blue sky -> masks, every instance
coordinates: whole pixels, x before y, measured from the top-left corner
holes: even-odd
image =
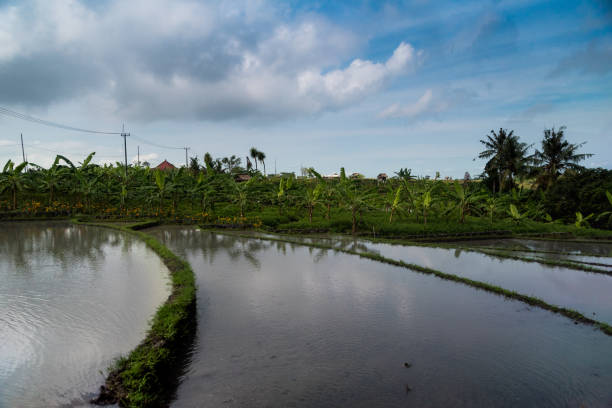
[[[268,171],[299,171],[300,166],[312,166],[324,173],[338,171],[340,166],[372,176],[406,167],[417,174],[462,177],[466,170],[475,175],[482,171],[483,161],[474,160],[481,148],[479,142],[491,129],[511,128],[527,143],[538,143],[545,128],[567,126],[566,136],[573,142],[587,142],[584,151],[594,153],[587,166],[611,168],[612,160],[608,131],[612,126],[612,8],[607,1],[536,1],[452,2],[419,0],[402,2],[281,2],[150,0],[92,2],[63,0],[53,1],[0,1],[0,106],[56,122],[90,129],[118,131],[123,123],[137,138],[128,139],[128,158],[134,159],[139,144],[142,157],[156,164],[165,158],[178,164],[184,161],[183,149],[163,149],[147,143],[191,147],[190,155],[245,156],[252,145],[266,153]],[[29,161],[48,166],[56,151],[78,160],[94,149],[99,163],[123,159],[122,140],[117,136],[90,135],[51,128],[0,116],[0,161],[20,158],[19,134],[23,132]]]

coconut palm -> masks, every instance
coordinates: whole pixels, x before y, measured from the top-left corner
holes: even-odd
[[[257,157],[259,161],[263,164],[264,168],[264,175],[266,175],[266,173],[265,160],[266,156],[264,152],[258,151]]]
[[[259,156],[259,152],[255,147],[251,147],[250,150],[250,156],[255,162],[256,171],[258,170],[257,165]]]
[[[584,152],[580,154],[576,152],[587,142],[576,144],[572,144],[565,140],[564,132],[567,128],[563,126],[556,130],[553,128],[544,130],[544,138],[541,143],[541,151],[536,149],[534,156],[534,162],[537,167],[538,177],[538,185],[548,189],[566,169],[578,170],[583,168],[578,163],[593,155]]]
[[[500,128],[497,134],[493,129],[487,137],[479,141],[487,148],[479,154],[479,158],[485,158],[489,159],[485,166],[485,172],[493,179],[493,191],[502,191],[510,189],[514,186],[514,179],[527,173],[530,157],[526,154],[531,146],[521,142],[518,136],[512,131]]]

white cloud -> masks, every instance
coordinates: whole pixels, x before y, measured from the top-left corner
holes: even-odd
[[[433,93],[431,89],[428,89],[415,103],[403,106],[396,104],[391,105],[379,114],[379,117],[384,118],[392,118],[407,117],[412,118],[422,114],[430,110],[432,106],[433,97]]]
[[[140,157],[140,163],[146,162],[150,162],[158,158],[159,156],[158,154],[154,153],[151,153],[147,154],[141,154]],[[134,156],[131,161],[133,163],[137,163],[138,161],[138,156]]]
[[[341,106],[359,99],[368,94],[379,90],[384,83],[396,76],[412,71],[416,67],[418,54],[411,45],[402,42],[396,49],[386,63],[377,63],[367,60],[354,59],[346,69],[338,69],[324,74],[312,70],[301,73],[298,78],[298,90],[299,94],[319,101],[319,110],[326,106]]]
[[[31,0],[0,9],[0,27],[0,86],[3,90],[0,102],[15,105],[44,106],[77,98],[102,101],[102,105],[114,107],[117,117],[146,121],[191,118],[221,120],[245,117],[276,119],[339,109],[352,105],[384,88],[393,78],[414,71],[421,53],[402,41],[385,63],[354,57],[361,43],[358,35],[315,15],[306,15],[287,22],[284,6],[273,3],[204,4],[188,0],[138,0],[127,2],[117,0],[91,7],[78,0],[61,0],[55,1]]]
[[[397,103],[391,105],[379,113],[378,117],[386,119],[401,118],[415,119],[436,114],[447,111],[452,108],[464,107],[471,103],[473,99],[478,96],[475,92],[460,88],[455,89],[448,89],[434,92],[432,89],[427,89],[419,99],[413,103],[405,105],[401,105]]]
[[[0,147],[16,146],[17,144],[16,142],[12,140],[0,139]]]

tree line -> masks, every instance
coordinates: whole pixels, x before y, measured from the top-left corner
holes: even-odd
[[[486,149],[478,156],[488,159],[481,181],[454,181],[415,177],[408,168],[398,170],[393,178],[385,182],[347,177],[342,167],[339,179],[327,179],[312,168],[305,170],[309,177],[297,178],[292,174],[265,176],[265,154],[254,148],[249,153],[255,164],[242,167],[240,158],[235,156],[214,159],[207,152],[201,166],[197,158],[192,158],[189,166],[167,172],[137,165],[126,168],[122,164],[100,166],[92,163],[94,152],[76,164],[60,154],[47,169],[32,163],[16,164],[9,160],[0,175],[0,212],[4,218],[25,215],[65,215],[78,213],[107,218],[119,217],[126,218],[153,217],[183,219],[214,223],[224,221],[291,227],[316,228],[356,232],[360,229],[398,230],[414,228],[430,229],[440,225],[479,225],[483,228],[504,228],[531,223],[549,224],[566,222],[582,228],[590,224],[610,229],[612,221],[612,171],[600,169],[586,169],[578,164],[591,155],[577,152],[583,144],[569,144],[564,137],[564,128],[546,130],[541,148],[529,155],[528,148],[511,130],[492,131],[482,142]],[[234,177],[243,172],[252,176],[242,183]],[[518,182],[529,178],[534,182],[530,189]],[[264,169],[263,175],[258,167],[260,163]]]

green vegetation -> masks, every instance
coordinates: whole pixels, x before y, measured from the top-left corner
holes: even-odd
[[[196,291],[194,275],[188,263],[182,260],[153,237],[137,230],[155,224],[151,221],[122,226],[109,223],[88,223],[86,224],[116,229],[137,236],[161,258],[170,271],[172,284],[172,292],[167,301],[158,308],[146,337],[127,357],[120,358],[112,368],[103,387],[95,402],[102,404],[117,403],[125,407],[162,406],[167,405],[175,388],[190,345],[195,335],[195,313]]]
[[[291,174],[265,176],[265,153],[251,147],[250,156],[246,168],[241,167],[241,159],[235,156],[213,159],[207,152],[201,166],[198,158],[192,158],[189,167],[163,171],[140,166],[129,166],[127,172],[122,164],[100,166],[92,164],[93,152],[77,165],[59,154],[49,168],[8,162],[0,176],[0,219],[7,219],[85,215],[101,220],[117,219],[134,220],[153,218],[170,222],[195,223],[218,227],[259,228],[277,232],[331,232],[390,237],[410,237],[494,232],[517,233],[567,233],[576,236],[611,237],[612,222],[611,210],[612,171],[600,169],[585,169],[577,164],[590,155],[576,153],[581,146],[567,143],[563,129],[545,131],[541,150],[528,157],[528,148],[514,132],[503,129],[492,131],[482,142],[486,149],[479,156],[488,159],[482,180],[473,180],[468,176],[459,181],[415,177],[409,169],[400,169],[394,178],[382,181],[347,175],[342,167],[339,179],[325,178],[313,169],[305,169],[302,178]],[[257,169],[262,164],[264,175]]]

